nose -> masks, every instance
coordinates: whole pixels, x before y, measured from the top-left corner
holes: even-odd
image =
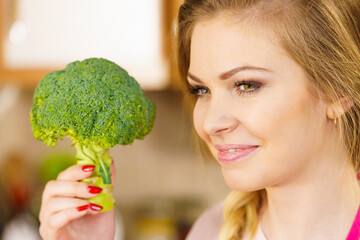
[[[203,129],[208,135],[212,136],[216,136],[228,134],[235,130],[239,123],[238,119],[233,115],[232,110],[234,108],[233,104],[227,102],[222,100],[215,100],[215,99],[208,103],[208,108],[205,114],[203,122]]]

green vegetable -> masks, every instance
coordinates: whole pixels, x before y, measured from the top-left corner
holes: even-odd
[[[113,208],[114,200],[112,196],[112,188],[110,167],[112,162],[109,152],[109,148],[117,144],[126,145],[130,144],[136,139],[142,139],[151,131],[155,116],[155,104],[145,96],[138,83],[124,69],[112,62],[102,58],[92,58],[87,60],[73,62],[67,65],[65,69],[47,74],[39,83],[35,91],[30,116],[34,137],[50,146],[55,146],[58,140],[66,136],[71,139],[77,151],[76,159],[78,165],[95,165],[95,169],[91,178],[83,180],[104,189],[98,196],[89,201],[103,206],[103,212]]]

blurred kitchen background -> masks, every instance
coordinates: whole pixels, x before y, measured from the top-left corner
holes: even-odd
[[[116,146],[109,151],[115,161],[117,173],[114,192],[117,214],[117,239],[136,240],[179,240],[184,239],[192,223],[207,207],[224,199],[229,190],[225,184],[219,166],[213,161],[206,158],[202,161],[196,157],[192,137],[192,123],[188,113],[184,110],[182,96],[178,88],[174,58],[172,47],[174,23],[181,0],[139,0],[133,1],[113,0],[0,0],[0,239],[7,240],[18,239],[39,239],[37,217],[41,201],[41,194],[46,181],[56,178],[59,171],[73,164],[74,149],[70,148],[70,140],[60,141],[55,148],[51,148],[33,138],[29,120],[29,113],[32,102],[32,94],[38,82],[47,73],[64,68],[67,63],[91,57],[103,57],[115,62],[124,68],[137,79],[149,98],[153,100],[157,106],[157,115],[153,131],[142,141],[137,140],[130,146]]]

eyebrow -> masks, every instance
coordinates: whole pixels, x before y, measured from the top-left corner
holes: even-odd
[[[225,80],[231,77],[235,74],[242,71],[251,71],[268,72],[272,72],[271,70],[264,68],[253,66],[249,66],[245,65],[247,66],[241,66],[220,74],[219,79],[221,80]],[[189,72],[187,73],[188,77],[194,81],[202,83],[202,82],[200,79]]]

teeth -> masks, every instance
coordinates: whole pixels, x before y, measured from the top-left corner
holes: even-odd
[[[226,152],[231,152],[240,151],[244,149],[230,149],[228,150],[223,151]]]

